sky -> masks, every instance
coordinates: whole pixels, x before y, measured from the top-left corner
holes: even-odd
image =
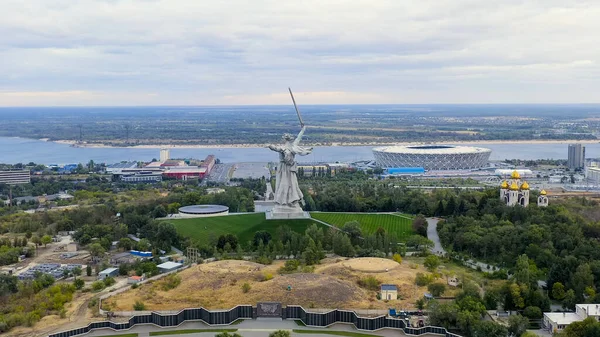
[[[600,103],[600,1],[512,0],[312,0],[292,1],[270,0],[51,0],[0,0],[0,106],[86,106],[290,104],[287,87],[293,88],[298,104],[567,103]]]

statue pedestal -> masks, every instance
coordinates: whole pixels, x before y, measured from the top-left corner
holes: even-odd
[[[265,213],[267,220],[284,219],[305,219],[310,218],[309,212],[306,212],[301,209],[300,206],[292,207],[288,206],[276,205],[270,210]]]

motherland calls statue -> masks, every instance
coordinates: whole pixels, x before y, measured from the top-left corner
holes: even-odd
[[[282,136],[285,142],[283,145],[268,145],[269,149],[278,152],[280,161],[277,169],[276,180],[276,184],[274,200],[279,209],[283,211],[283,207],[292,208],[288,211],[302,211],[300,207],[304,205],[303,195],[298,185],[297,174],[297,164],[295,160],[295,155],[307,155],[312,152],[312,148],[306,148],[298,146],[306,129],[304,125],[295,140],[292,135],[287,133]]]
[[[312,152],[312,147],[308,148],[302,147],[299,144],[306,129],[290,88],[290,92],[301,126],[301,130],[295,139],[292,135],[287,133],[283,135],[284,144],[280,145],[269,145],[268,148],[279,153],[279,162],[276,177],[276,185],[274,197],[275,206],[269,215],[274,219],[283,218],[302,218],[306,216],[301,207],[304,205],[303,194],[298,186],[297,173],[298,169],[295,159],[296,155],[306,156]]]

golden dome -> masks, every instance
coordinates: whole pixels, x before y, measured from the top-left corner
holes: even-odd
[[[511,178],[514,179],[520,179],[520,175],[517,170],[514,170],[511,175]]]
[[[527,182],[526,181],[521,185],[521,189],[524,190],[528,190],[529,188],[529,186]]]
[[[518,185],[514,182],[513,182],[510,187],[510,191],[511,190],[515,191],[519,189]]]
[[[503,181],[501,185],[501,188],[504,189],[508,189],[509,186],[508,185],[507,181]]]
[[[548,193],[544,190],[545,189],[541,190],[540,195],[545,195]]]

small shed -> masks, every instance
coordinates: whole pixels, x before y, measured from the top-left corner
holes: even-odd
[[[180,268],[184,265],[182,263],[178,263],[170,261],[169,261],[156,266],[158,267],[160,272],[163,273],[169,272]]]
[[[68,252],[77,252],[79,248],[77,243],[73,242],[68,244],[67,243],[66,250]]]
[[[108,277],[116,277],[119,273],[119,269],[117,268],[107,268],[99,273],[98,275],[98,279],[102,280]]]
[[[398,295],[397,286],[395,285],[387,284],[383,284],[382,283],[380,292],[381,294],[381,299],[384,300],[396,300]]]

